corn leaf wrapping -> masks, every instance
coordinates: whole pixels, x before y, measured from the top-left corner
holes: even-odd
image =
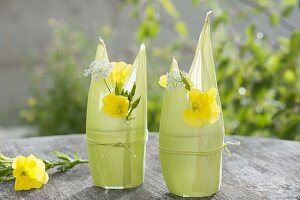
[[[220,186],[221,178],[222,149],[224,148],[224,128],[219,94],[217,90],[215,96],[215,103],[219,111],[219,117],[212,123],[199,127],[191,127],[184,121],[183,114],[189,107],[189,102],[186,88],[177,88],[173,90],[165,90],[163,102],[159,135],[159,144],[161,165],[164,177],[168,188],[171,193],[181,196],[198,197],[210,196],[218,191]],[[193,62],[187,77],[192,84],[191,86],[201,91],[207,91],[211,88],[217,88],[217,84],[211,43],[209,19],[207,14],[204,26],[201,32],[197,48]],[[179,70],[175,59],[174,58],[169,73]]]
[[[88,153],[90,164],[90,169],[94,185],[109,188],[117,189],[137,187],[142,184],[144,177],[145,142],[147,139],[147,89],[146,66],[146,53],[145,46],[142,44],[140,50],[134,62],[128,78],[124,85],[124,89],[130,91],[135,83],[136,87],[135,96],[141,97],[139,103],[132,113],[130,122],[122,118],[114,118],[107,115],[102,110],[103,104],[102,100],[109,92],[104,79],[100,78],[96,80],[92,79],[90,85],[88,99],[86,130],[86,138]],[[100,40],[96,52],[95,61],[100,62],[109,62],[108,56],[104,42]],[[109,89],[113,90],[114,88]]]

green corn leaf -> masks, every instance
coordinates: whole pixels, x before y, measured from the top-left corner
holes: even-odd
[[[159,132],[159,145],[161,149],[174,150],[177,152],[203,152],[215,149],[222,148],[224,141],[224,129],[222,111],[217,122],[201,127],[191,127],[186,124],[183,119],[183,113],[190,108],[187,89],[179,87],[173,90],[166,89],[164,93]],[[179,155],[166,153],[162,150],[160,156],[162,171],[169,189],[176,194],[184,194],[188,196],[195,195],[195,191],[211,191],[211,193],[217,192],[220,185],[221,157],[221,153],[206,156],[186,155]],[[195,55],[187,78],[193,83],[193,87],[201,91],[207,91],[210,87],[218,88],[217,84],[210,31],[209,12],[207,16],[199,38]],[[170,73],[178,69],[177,61],[173,58],[173,62],[170,68]],[[222,107],[218,93],[215,99],[220,108]],[[176,167],[172,163],[177,163]],[[210,180],[208,185],[206,180]],[[191,179],[186,177],[193,177]]]
[[[88,99],[86,126],[86,136],[94,141],[116,143],[127,143],[138,140],[145,137],[147,133],[147,72],[146,51],[145,46],[143,43],[132,65],[132,71],[124,84],[124,89],[131,92],[131,90],[135,82],[137,86],[135,93],[135,97],[141,97],[139,104],[132,114],[128,119],[112,117],[101,111],[102,108],[99,102],[107,93],[107,89],[103,81],[91,80]],[[98,185],[124,185],[124,178],[127,180],[131,179],[130,184],[136,185],[140,185],[140,182],[143,178],[143,172],[135,176],[131,176],[132,172],[132,167],[139,171],[143,169],[143,158],[134,159],[125,149],[124,154],[115,152],[113,149],[106,153],[107,148],[97,147],[93,144],[87,144],[87,145],[91,175],[92,175],[94,183]],[[144,155],[144,144],[132,146],[130,147],[130,151],[137,155]],[[119,165],[114,165],[115,168],[109,167],[109,163],[114,162],[117,160],[125,160],[129,160],[131,167],[125,168],[123,164]],[[102,44],[103,51],[106,51],[105,46]],[[123,137],[110,137],[116,135],[116,134]],[[131,133],[129,134],[123,130],[127,130]],[[127,122],[133,118],[134,118],[134,121]],[[99,173],[103,174],[105,176],[99,176]],[[110,132],[111,136],[106,133]]]

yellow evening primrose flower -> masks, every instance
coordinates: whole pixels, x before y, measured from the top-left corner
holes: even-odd
[[[215,100],[217,93],[217,89],[213,87],[211,89],[210,87],[207,91],[201,92],[200,90],[196,89],[192,89],[188,92],[190,108],[184,111],[183,114],[183,119],[188,126],[195,127],[202,127],[209,124],[213,124],[215,122],[219,119],[219,115],[221,111],[220,107],[217,104]]]
[[[167,75],[162,75],[159,79],[159,85],[164,88],[166,88],[167,84]]]
[[[127,64],[123,62],[114,62],[112,63],[113,67],[108,78],[108,81],[113,83],[117,83],[124,84],[124,83],[127,79],[132,69],[132,65],[131,64]]]
[[[103,111],[108,115],[112,117],[120,118],[124,118],[127,117],[128,113],[129,104],[129,100],[125,97],[121,95],[117,95],[113,93],[110,93],[104,97],[103,98],[102,100],[103,104]]]
[[[21,156],[16,157],[13,161],[12,166],[13,170],[13,174],[16,179],[14,189],[18,191],[23,190],[29,190],[33,188],[41,188],[43,184],[47,183],[49,179],[47,172],[45,170],[45,166],[44,162],[40,159],[38,159],[33,155],[31,155],[27,157]]]

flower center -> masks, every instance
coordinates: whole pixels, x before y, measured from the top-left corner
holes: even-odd
[[[123,112],[123,106],[122,105],[118,105],[117,108],[119,113],[122,114]]]
[[[23,171],[22,169],[21,176],[27,176],[28,172],[28,170],[24,169]]]
[[[197,103],[193,103],[192,106],[192,110],[195,111],[200,111],[201,107],[205,106],[204,105]]]

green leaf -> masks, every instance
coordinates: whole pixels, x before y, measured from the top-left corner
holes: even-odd
[[[272,26],[275,26],[279,24],[280,18],[278,14],[274,12],[272,12],[269,16],[269,21]]]
[[[286,6],[296,6],[297,4],[297,0],[282,0],[283,5]]]
[[[77,160],[79,160],[80,159],[78,153],[76,151],[74,154],[74,158]]]
[[[285,6],[282,11],[282,13],[281,11],[282,16],[287,17],[291,14],[294,9],[295,6]]]
[[[292,56],[295,56],[300,54],[300,32],[296,32],[292,33],[290,44],[290,52]]]
[[[223,24],[227,24],[229,20],[229,14],[226,12],[221,12],[223,13],[215,17],[212,23],[212,26],[213,30],[218,28],[220,24],[221,26],[222,22]]]
[[[146,39],[156,37],[159,32],[160,28],[158,22],[154,19],[148,19],[146,20],[145,20],[139,25],[137,33],[137,39],[140,41],[144,41]]]
[[[281,11],[282,16],[287,17],[289,16],[297,5],[297,0],[283,0],[282,3],[283,8],[282,13]]]
[[[139,26],[137,32],[136,31],[136,36],[139,41],[143,41],[145,39],[152,38],[156,36],[158,34],[159,30],[159,24],[156,18],[155,10],[152,4],[148,4],[145,10],[145,17]]]
[[[186,37],[188,34],[187,26],[186,26],[185,22],[181,21],[177,21],[175,25],[175,28],[177,32],[180,36],[182,38],[186,38]]]
[[[261,7],[265,8],[272,7],[273,6],[273,2],[269,0],[259,0],[255,2]]]
[[[171,16],[176,19],[178,19],[180,16],[176,8],[173,4],[172,1],[168,0],[161,0],[159,1],[166,12]]]
[[[58,158],[64,160],[69,161],[72,159],[67,155],[58,151],[53,151],[53,152]]]
[[[180,76],[181,74],[182,81],[185,85],[185,89],[189,91],[191,89],[190,84],[187,79],[183,76],[182,72],[180,70]]]
[[[118,89],[118,84],[116,84],[115,87],[115,93],[116,95],[120,95],[119,88]]]
[[[131,90],[130,95],[133,97],[135,94],[136,88],[136,84],[135,82]]]
[[[255,33],[256,29],[255,25],[251,24],[247,26],[246,29],[245,33],[246,33],[247,38],[248,42],[253,42],[255,39]]]
[[[149,19],[154,19],[155,17],[155,9],[154,8],[151,4],[146,7],[146,12],[145,10],[146,14],[146,18]]]
[[[192,3],[197,6],[198,5],[200,4],[200,0],[192,0]]]
[[[129,93],[128,98],[129,102],[131,102],[133,98],[134,97],[130,94]],[[129,104],[129,110],[130,108],[131,104],[130,106]]]
[[[119,83],[116,83],[115,90],[115,94],[118,95],[122,95],[123,89],[123,84]]]
[[[132,110],[136,108],[138,105],[140,101],[141,97],[140,97],[134,101],[132,105]]]

